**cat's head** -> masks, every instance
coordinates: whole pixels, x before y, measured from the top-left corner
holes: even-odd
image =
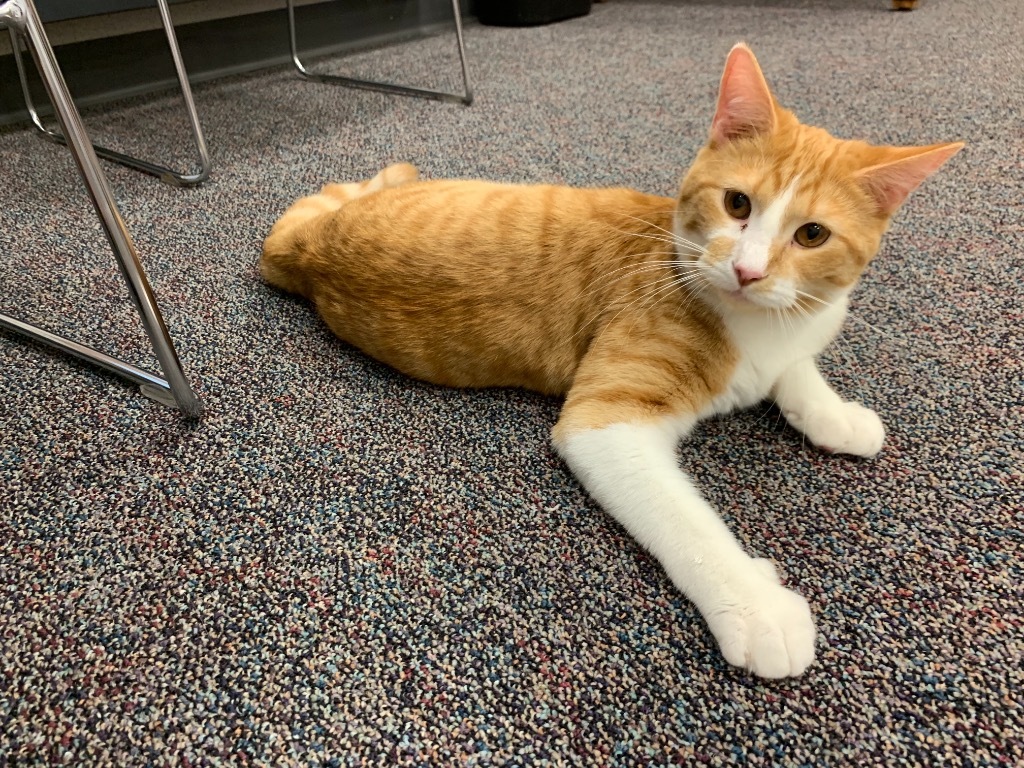
[[[874,146],[863,142],[836,139],[821,129],[805,125],[776,102],[750,49],[740,43],[730,52],[722,78],[717,107],[707,145],[700,152],[682,182],[676,214],[676,234],[701,248],[679,245],[680,260],[723,301],[741,307],[785,310],[798,308],[811,311],[848,294],[876,252],[891,218],[909,194],[964,145],[955,143],[918,147]]]

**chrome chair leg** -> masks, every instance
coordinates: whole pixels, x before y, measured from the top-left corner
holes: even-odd
[[[160,13],[187,113],[194,143],[198,153],[198,168],[191,172],[180,172],[100,146],[94,146],[96,154],[103,158],[154,176],[171,185],[186,187],[201,183],[210,176],[211,163],[188,79],[166,0],[157,0]],[[27,110],[36,129],[48,139],[66,145],[65,135],[61,132],[47,128],[40,117],[32,99],[18,37],[13,26],[9,28],[14,56]]]
[[[464,89],[464,94],[457,94],[380,82],[363,80],[342,76],[311,72],[300,59],[296,39],[296,28],[294,8],[294,0],[287,0],[290,46],[293,63],[300,74],[309,79],[320,82],[337,84],[350,87],[459,103],[467,105],[472,104],[473,96],[469,81],[463,35],[462,18],[459,0],[452,0],[452,5],[456,30],[457,43]]]
[[[152,374],[94,349],[66,339],[0,313],[0,327],[22,334],[110,370],[139,385],[144,394],[166,405],[175,406],[187,417],[198,418],[202,411],[201,402],[188,383],[130,236],[118,210],[106,178],[65,82],[32,0],[0,0],[0,26],[15,30],[26,39],[54,108],[56,117],[103,227],[164,375]]]

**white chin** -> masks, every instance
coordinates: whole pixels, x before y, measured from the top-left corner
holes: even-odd
[[[733,289],[719,288],[721,293],[731,304],[756,309],[786,309],[791,305],[787,302],[781,301],[774,297],[770,297],[763,294],[742,289]]]

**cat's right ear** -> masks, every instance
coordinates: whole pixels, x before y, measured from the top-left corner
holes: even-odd
[[[963,141],[919,147],[875,147],[870,157],[872,164],[854,175],[874,199],[881,214],[892,216],[911,193],[927,178],[934,173],[948,160],[964,147]]]
[[[773,131],[776,123],[776,109],[774,99],[753,53],[744,43],[737,43],[729,53],[721,81],[716,111],[712,124],[710,141],[712,145],[727,143],[738,138],[752,137]]]

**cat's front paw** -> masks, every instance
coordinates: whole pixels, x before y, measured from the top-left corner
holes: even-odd
[[[816,631],[809,606],[802,596],[778,584],[776,576],[765,568],[759,586],[737,603],[716,606],[706,613],[705,617],[725,659],[732,665],[743,668],[761,677],[774,679],[801,675],[813,662]]]
[[[875,412],[855,402],[843,402],[839,405],[826,406],[810,403],[799,411],[784,412],[788,421],[807,436],[813,443],[824,451],[866,457],[875,456],[881,449],[885,436],[884,426]]]

